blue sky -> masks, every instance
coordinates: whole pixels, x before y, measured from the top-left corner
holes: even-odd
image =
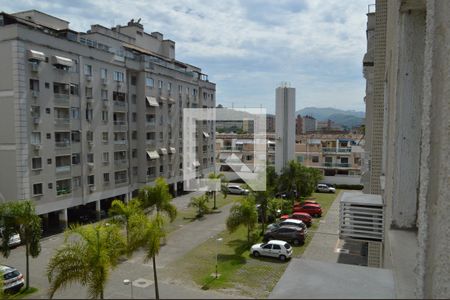
[[[122,1],[102,0],[52,1],[20,0],[3,3],[1,9],[9,13],[21,10],[36,9],[69,21],[71,28],[80,31],[87,31],[91,24],[101,24],[108,27],[119,24],[125,24],[131,19],[142,18],[141,22],[147,32],[157,31],[163,33],[165,37],[176,42],[176,59],[201,67],[217,85],[217,103],[238,107],[266,107],[269,112],[274,112],[275,88],[282,82],[289,82],[291,86],[296,88],[296,109],[310,106],[339,108],[364,111],[365,82],[362,76],[362,60],[366,47],[366,18],[367,8],[374,0],[269,0],[194,1],[154,0]]]

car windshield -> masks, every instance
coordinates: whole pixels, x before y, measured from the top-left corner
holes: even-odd
[[[284,246],[288,251],[291,247],[291,245],[287,243],[285,243]]]
[[[20,275],[20,273],[16,270],[9,272],[3,275],[4,280],[6,280],[14,278]]]

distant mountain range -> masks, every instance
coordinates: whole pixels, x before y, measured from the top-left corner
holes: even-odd
[[[359,126],[364,123],[365,113],[360,111],[346,110],[342,110],[334,108],[326,108],[309,107],[296,111],[296,115],[300,115],[303,116],[308,115],[313,117],[319,121],[326,121],[329,119],[334,122],[342,126],[349,128],[356,126]]]

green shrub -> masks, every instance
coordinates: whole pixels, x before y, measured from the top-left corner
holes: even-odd
[[[338,189],[355,190],[361,190],[365,187],[362,185],[357,185],[341,184],[337,184],[333,186],[336,186],[334,187]]]

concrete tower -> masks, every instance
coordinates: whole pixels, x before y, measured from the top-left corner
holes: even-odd
[[[275,164],[276,172],[280,173],[282,169],[286,166],[289,160],[293,160],[295,156],[295,128],[296,124],[295,119],[295,88],[288,87],[287,84],[284,84],[276,89],[276,142],[276,147]]]

